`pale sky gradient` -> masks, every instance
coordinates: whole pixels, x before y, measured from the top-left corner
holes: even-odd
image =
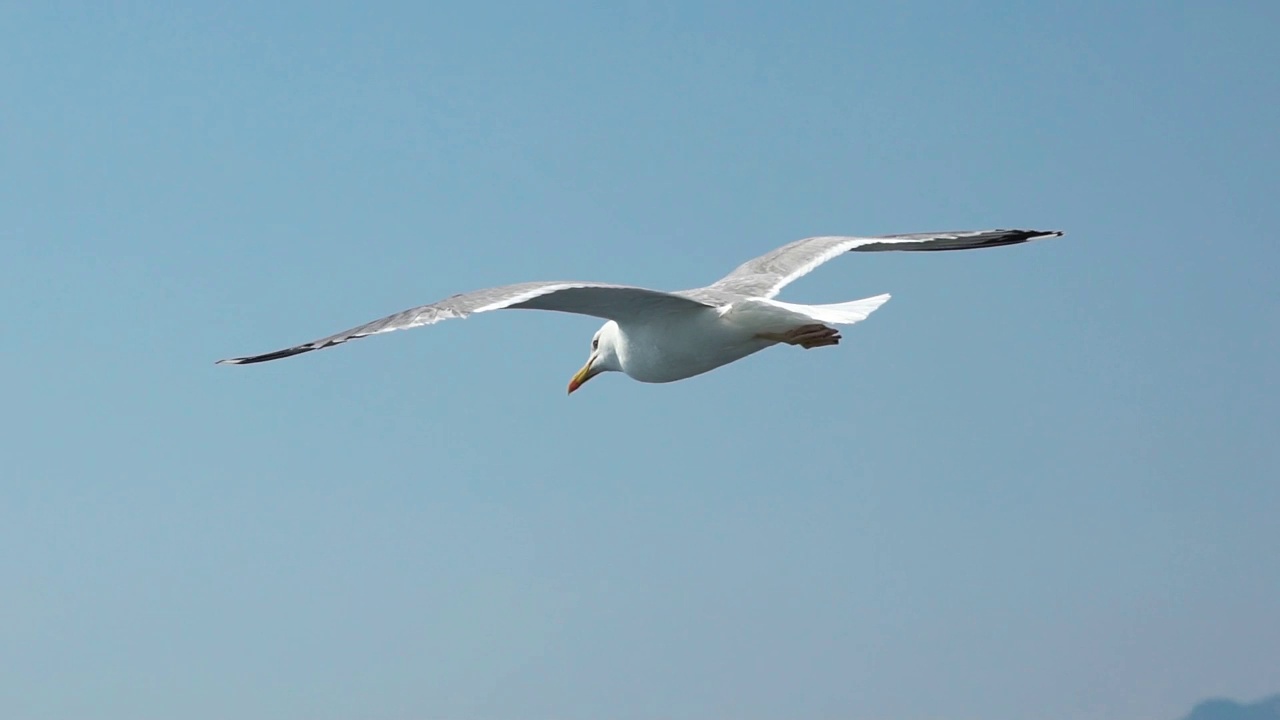
[[[0,3],[0,299],[7,316],[0,360],[6,398],[0,453],[0,717],[15,720],[589,720],[846,718],[852,720],[1173,720],[1210,695],[1251,700],[1280,690],[1280,283],[1279,3],[1228,3],[272,3]],[[565,383],[586,357],[594,319],[532,312],[495,313],[253,367],[214,367],[217,358],[273,350],[468,289],[536,279],[604,280],[671,289],[704,285],[747,258],[799,237],[1005,227],[1065,229],[1067,238],[972,253],[854,255],[831,262],[786,291],[782,299],[834,303],[889,291],[895,297],[832,351],[771,350],[699,378],[660,387],[604,375],[566,399]]]

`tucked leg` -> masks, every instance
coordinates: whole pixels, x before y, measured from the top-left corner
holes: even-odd
[[[759,333],[757,337],[768,340],[801,346],[806,349],[837,345],[841,338],[838,330],[819,324],[812,324],[796,327],[784,333]]]

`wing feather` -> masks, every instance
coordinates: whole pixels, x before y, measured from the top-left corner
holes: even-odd
[[[434,324],[446,319],[465,318],[472,314],[501,309],[537,309],[579,314],[621,321],[662,312],[676,312],[710,308],[714,306],[686,296],[636,287],[584,282],[532,282],[491,288],[455,295],[439,302],[409,309],[318,340],[264,354],[219,360],[216,364],[248,364],[269,361],[335,346],[352,340],[383,333]]]
[[[991,230],[904,234],[869,237],[845,236],[821,236],[797,240],[744,263],[708,288],[714,290],[743,295],[772,298],[784,287],[824,263],[850,251],[868,252],[889,251],[939,251],[971,249],[1019,244],[1038,238],[1062,236],[1061,231],[1017,230]]]

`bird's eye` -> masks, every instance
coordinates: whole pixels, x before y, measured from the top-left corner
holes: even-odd
[[[599,343],[599,339],[595,337],[592,341],[592,350],[597,350],[598,348]]]

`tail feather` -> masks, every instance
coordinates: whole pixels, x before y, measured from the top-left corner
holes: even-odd
[[[836,324],[853,324],[863,321],[873,312],[889,300],[892,296],[886,293],[872,297],[841,303],[817,305],[806,305],[789,303],[773,300],[769,302],[785,309],[808,317],[818,322]]]

